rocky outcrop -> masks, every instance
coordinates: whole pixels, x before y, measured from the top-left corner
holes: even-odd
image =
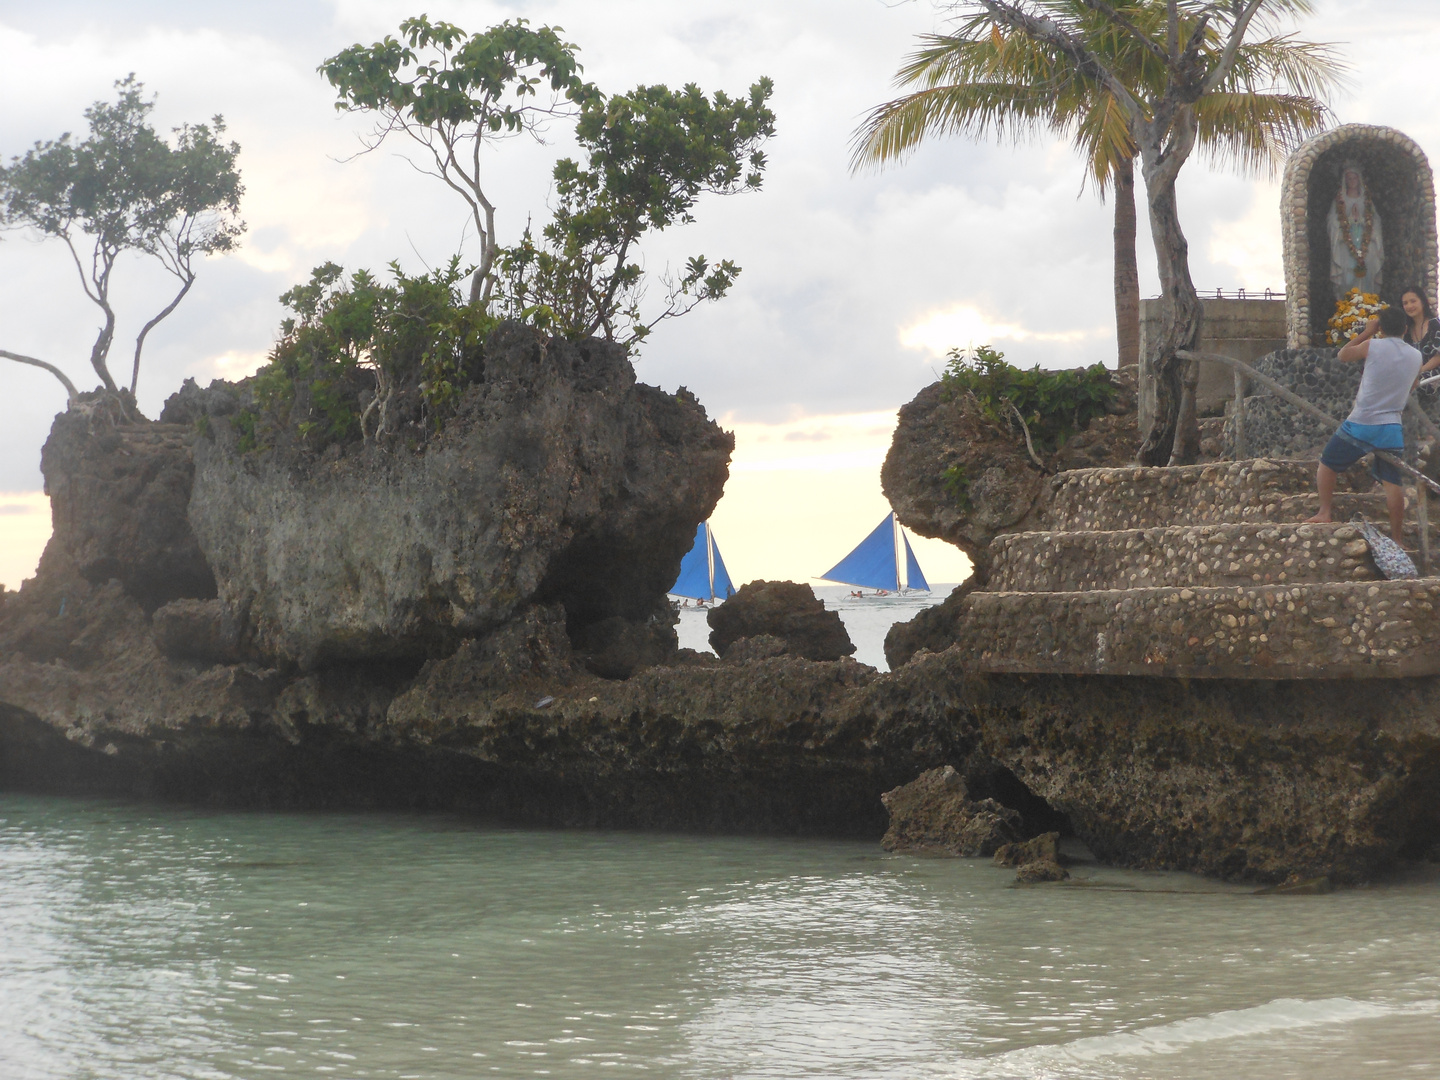
[[[1074,435],[1054,453],[1042,456],[1043,469],[1031,457],[1021,431],[990,419],[969,395],[951,393],[943,381],[930,384],[900,410],[899,421],[881,472],[882,490],[902,524],[922,535],[944,539],[965,551],[982,582],[988,569],[988,546],[998,534],[1021,530],[1045,510],[1048,475],[1061,470],[1126,464],[1133,460],[1139,441],[1135,418],[1134,372],[1128,369],[1113,376],[1118,390],[1112,413],[1093,420],[1085,430]]]
[[[1070,875],[1062,866],[1058,850],[1059,832],[1048,832],[1032,838],[1028,841],[1006,844],[995,852],[994,862],[997,866],[1017,868],[1017,883],[1030,884],[1067,880]]]
[[[759,637],[767,637],[782,643],[786,652],[815,661],[837,660],[854,653],[855,649],[837,612],[827,611],[810,586],[793,582],[756,580],[746,584],[722,604],[708,611],[707,620],[711,629],[710,644],[723,659],[740,642]],[[748,645],[746,652],[751,655],[759,648],[773,649],[773,643]]]
[[[518,324],[502,324],[485,345],[484,380],[465,388],[455,413],[433,437],[412,449],[364,448],[315,460],[281,449],[242,451],[242,433],[229,417],[208,415],[207,435],[196,442],[196,475],[188,514],[224,601],[240,623],[242,639],[259,654],[310,669],[336,662],[414,659],[442,655],[501,626],[531,603],[562,603],[573,637],[586,637],[602,671],[624,674],[649,657],[657,622],[669,617],[664,598],[695,531],[721,495],[733,439],[708,420],[695,398],[637,384],[623,348],[596,341],[573,343],[544,337]],[[616,618],[652,629],[639,635],[590,627]]]
[[[0,786],[255,806],[445,807],[520,822],[881,836],[890,802],[896,843],[983,851],[1020,817],[1016,837],[1071,831],[1108,863],[1193,870],[1231,879],[1359,881],[1433,847],[1440,813],[1440,676],[1343,681],[1009,673],[983,656],[1000,638],[920,652],[888,675],[846,659],[816,660],[850,644],[815,645],[832,618],[803,586],[799,603],[775,604],[776,619],[740,618],[719,659],[673,649],[673,612],[653,606],[661,551],[647,533],[646,513],[666,522],[699,493],[729,446],[691,401],[608,379],[606,361],[501,335],[535,366],[492,370],[514,413],[480,390],[432,444],[382,453],[359,445],[324,458],[241,455],[212,405],[196,406],[185,425],[142,425],[125,416],[66,417],[46,453],[61,520],[36,578],[0,603]],[[1352,671],[1391,663],[1371,654],[1403,620],[1427,625],[1435,606],[1427,583],[1392,598],[1381,582],[1358,581],[1338,529],[1264,532],[1249,525],[1298,496],[1299,466],[1253,462],[1202,470],[1098,470],[1047,480],[1051,544],[1025,539],[997,545],[996,581],[1034,591],[968,597],[1036,596],[1090,622],[1093,642],[1163,672],[1153,652],[1108,629],[1139,610],[1101,588],[1164,577],[1155,555],[1195,539],[1187,574],[1242,575],[1276,602],[1220,611],[1220,626],[1184,646],[1238,662],[1288,634],[1339,635]],[[183,431],[199,435],[212,462],[206,506],[183,520],[244,528],[266,560],[220,533],[240,561],[217,597],[165,577],[139,539],[115,544],[107,529],[146,535],[106,484],[149,500],[171,553],[192,550],[167,479],[184,475]],[[313,618],[296,599],[313,595],[284,559],[320,559],[264,515],[266,506],[342,564],[368,570],[331,587]],[[480,510],[451,508],[423,478],[496,500],[480,538],[459,536]],[[521,488],[463,474],[467,446],[503,476],[535,478],[535,507]],[[517,438],[514,461],[486,456],[485,416]],[[458,591],[447,615],[414,599],[424,583]],[[1179,585],[1171,618],[1143,621],[1151,635],[1184,634]],[[1060,522],[1116,534],[1102,547],[1055,532]],[[1196,533],[1173,537],[1146,515],[1184,513]],[[255,519],[222,516],[220,491],[253,501]],[[488,576],[492,593],[463,591],[465,567]],[[326,526],[298,504],[305,492],[332,511]],[[364,515],[341,510],[342,492],[373,498]],[[693,534],[694,518],[680,528],[669,576]],[[1326,595],[1348,604],[1356,589],[1367,597],[1359,610],[1323,607]],[[530,513],[557,529],[557,538],[533,538]],[[1027,880],[1055,875],[1045,859],[1030,859]],[[1330,561],[1352,579],[1337,589],[1324,579]],[[375,584],[386,551],[400,580]],[[637,592],[613,597],[612,572]],[[1040,636],[1061,617],[1027,621]],[[552,367],[567,356],[569,387]],[[543,434],[554,446],[521,453]],[[437,546],[449,535],[464,559]],[[1092,648],[1085,662],[1117,662]]]
[[[2,788],[138,796],[257,807],[382,807],[462,810],[512,822],[826,834],[878,838],[885,826],[880,794],[940,760],[967,760],[976,737],[951,699],[936,693],[924,664],[912,665],[905,679],[885,677],[851,660],[821,663],[783,655],[738,665],[685,655],[622,680],[600,678],[577,660],[561,605],[531,605],[503,627],[424,664],[334,664],[306,672],[243,662],[224,664],[166,655],[143,608],[114,582],[95,587],[77,577],[9,597],[0,612],[0,784]],[[66,613],[53,638],[68,641],[66,659],[36,661],[12,635],[24,610],[53,617],[58,598],[49,586],[68,591]]]
[[[964,779],[949,765],[928,771],[913,781],[880,796],[891,820],[881,844],[886,850],[966,856],[989,855],[1016,842],[1024,830],[1020,812],[991,799],[971,800]]]
[[[971,577],[942,604],[924,610],[908,623],[895,624],[885,643],[886,660],[892,669],[902,665],[920,650],[940,651],[956,641],[960,605],[968,591],[985,586],[989,574],[991,542],[998,536],[1040,527],[1049,501],[1048,475],[1059,470],[1128,464],[1140,443],[1135,414],[1134,370],[1127,369],[1114,375],[1118,391],[1113,413],[1097,418],[1052,454],[1041,456],[1042,469],[1029,454],[1022,431],[990,419],[969,395],[952,394],[941,381],[929,385],[899,411],[899,421],[881,472],[882,490],[901,523],[921,535],[944,539],[963,550],[973,566]]]
[[[42,469],[51,503],[54,531],[49,558],[66,560],[84,580],[97,584],[114,579],[144,606],[151,609],[172,599],[215,597],[215,579],[186,518],[194,469],[189,446],[194,430],[185,425],[134,423],[116,399],[90,395],[57,418],[42,451]]]
[[[1010,769],[1029,789],[1065,813],[1075,832],[1102,861],[1122,865],[1191,870],[1231,880],[1280,881],[1291,875],[1358,882],[1399,859],[1422,855],[1440,826],[1440,681],[1434,677],[1391,681],[1382,695],[1365,682],[1314,680],[1270,683],[1244,680],[990,675],[967,676],[965,693],[986,755]]]

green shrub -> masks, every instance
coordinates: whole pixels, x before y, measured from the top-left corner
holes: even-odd
[[[942,381],[949,395],[970,394],[988,419],[1012,427],[1016,410],[1023,419],[1038,452],[1053,452],[1075,433],[1085,428],[1093,419],[1107,412],[1118,390],[1103,363],[1084,368],[1047,371],[1038,366],[1024,371],[1004,361],[1004,354],[988,346],[980,346],[970,356],[960,349],[951,349]]]
[[[250,402],[236,417],[242,451],[273,445],[287,436],[316,451],[330,444],[394,435],[402,424],[426,422],[436,428],[452,410],[461,389],[483,373],[482,344],[497,320],[463,297],[459,286],[469,274],[455,258],[445,268],[412,278],[391,262],[392,283],[384,283],[363,269],[347,277],[335,262],[314,269],[310,281],[285,292],[280,299],[293,314],[284,321],[269,363],[247,382]]]
[[[963,466],[959,464],[953,464],[942,473],[942,479],[947,493],[951,495],[959,509],[968,510],[971,504],[969,494],[969,478]]]

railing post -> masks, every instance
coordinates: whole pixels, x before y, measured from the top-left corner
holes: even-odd
[[[1416,495],[1417,499],[1416,512],[1419,535],[1419,562],[1418,571],[1422,577],[1428,577],[1430,560],[1429,543],[1428,510],[1429,494],[1427,486],[1422,482],[1416,482]]]
[[[1244,424],[1246,379],[1245,374],[1236,368],[1233,373],[1234,379],[1234,406],[1233,410],[1234,450],[1234,459],[1238,461],[1245,459],[1245,428]]]

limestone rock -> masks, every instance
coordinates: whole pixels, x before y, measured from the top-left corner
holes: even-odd
[[[576,642],[576,650],[583,654],[583,662],[590,671],[605,678],[619,679],[628,678],[637,670],[670,662],[677,656],[678,642],[675,626],[679,614],[667,603],[659,606],[654,614],[644,621],[631,621],[616,615],[581,629]]]
[[[885,793],[880,797],[891,819],[881,845],[887,850],[944,853],[962,856],[987,855],[1013,840],[1021,833],[1021,814],[988,798],[977,802],[970,799],[965,782],[952,766],[927,771],[912,782]]]
[[[1048,861],[1035,861],[1022,864],[1017,870],[1016,881],[1020,883],[1029,884],[1067,880],[1070,876],[1068,872],[1056,862]]]
[[[173,601],[156,610],[151,617],[152,633],[159,649],[165,656],[181,659],[191,659],[221,664],[238,663],[243,659],[239,645],[237,629],[224,606],[218,599],[202,600],[185,599]]]
[[[109,399],[86,395],[78,405],[58,415],[42,451],[41,464],[51,502],[54,529],[46,557],[70,562],[82,578],[96,585],[113,578],[148,609],[177,598],[207,598],[216,596],[215,580],[187,520],[193,468],[189,444],[193,432],[186,426],[137,422]]]
[[[334,661],[418,658],[445,655],[463,639],[485,636],[533,602],[563,603],[572,635],[612,617],[647,624],[677,574],[681,559],[722,491],[733,439],[710,420],[692,396],[639,385],[622,348],[599,341],[567,342],[507,322],[486,341],[484,380],[466,388],[446,425],[425,443],[388,450],[371,446],[316,461],[288,448],[240,453],[238,433],[228,418],[209,416],[210,435],[196,442],[196,476],[188,514],[225,600],[261,653],[311,668]]]
[[[727,649],[724,660],[729,663],[740,664],[787,654],[789,650],[786,641],[774,635],[761,633],[750,637],[740,638],[731,643]]]
[[[179,391],[169,397],[164,404],[159,418],[162,423],[183,425],[191,427],[207,425],[209,417],[228,416],[238,411],[240,395],[235,385],[219,379],[213,380],[207,388],[201,388],[193,378],[186,378]]]
[[[1016,881],[1022,883],[1036,883],[1066,880],[1070,875],[1061,865],[1057,845],[1059,834],[1053,831],[1042,834],[1024,842],[1007,844],[996,851],[994,861],[997,866],[1018,867]]]
[[[955,641],[955,627],[963,598],[970,589],[985,587],[989,574],[991,542],[999,535],[1040,527],[1050,493],[1046,475],[1029,456],[1022,435],[990,420],[967,395],[950,395],[942,382],[925,387],[902,410],[881,474],[882,488],[901,523],[921,535],[944,539],[960,548],[972,562],[973,575],[942,604],[924,610],[908,623],[897,623],[886,637],[886,659],[893,670],[921,649],[939,652]],[[1045,460],[1049,470],[1124,465],[1132,461],[1140,441],[1136,426],[1134,370],[1127,369],[1114,375],[1118,392],[1113,414],[1098,417]]]
[[[1052,831],[1037,836],[1023,842],[1009,843],[998,849],[995,853],[994,861],[997,866],[1008,867],[1015,867],[1037,862],[1047,862],[1058,863],[1058,845],[1059,833]]]
[[[817,661],[837,660],[856,651],[837,612],[826,610],[809,585],[780,581],[751,581],[722,604],[710,610],[706,618],[711,629],[710,644],[722,658],[734,642],[759,635],[773,636],[783,641],[789,653]]]

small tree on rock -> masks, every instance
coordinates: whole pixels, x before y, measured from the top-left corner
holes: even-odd
[[[84,113],[91,131],[79,142],[68,133],[53,141],[40,143],[0,171],[0,224],[59,239],[67,246],[87,297],[100,309],[104,320],[90,352],[90,362],[106,391],[120,391],[107,365],[118,322],[110,297],[113,275],[119,256],[129,251],[156,258],[181,284],[169,303],[143,325],[136,340],[128,392],[135,394],[144,343],[152,330],[178,306],[195,282],[195,258],[232,249],[245,226],[238,216],[242,187],[237,166],[238,144],[221,142],[226,125],[219,115],[208,124],[184,125],[175,130],[174,146],[154,131],[147,120],[155,102],[143,96],[143,85],[132,76],[117,82],[118,98],[115,103],[97,102]],[[78,394],[74,383],[54,363],[0,349],[0,357],[47,369],[61,381],[72,401]]]
[[[947,33],[926,36],[896,75],[898,84],[919,88],[873,109],[856,135],[854,165],[887,163],[907,155],[926,137],[943,134],[1022,139],[1047,132],[1071,138],[1085,158],[1087,176],[1102,195],[1113,185],[1115,297],[1119,365],[1135,365],[1139,358],[1139,290],[1134,189],[1135,146],[1128,118],[1105,86],[1091,77],[1070,55],[1025,34],[1001,30],[988,10],[969,14]],[[1272,176],[1287,150],[1325,127],[1332,119],[1324,101],[1337,85],[1341,67],[1328,47],[1281,34],[1240,43],[1233,65],[1218,87],[1195,103],[1196,137],[1201,151],[1240,170]],[[1072,19],[1071,29],[1136,96],[1162,89],[1167,70],[1135,36],[1118,33],[1112,18],[1080,0],[1045,0],[1044,9]],[[1111,0],[1111,8],[1156,37],[1167,16],[1165,0]]]
[[[488,303],[492,285],[492,269],[498,250],[495,228],[495,207],[484,190],[482,151],[487,143],[524,133],[539,139],[548,120],[569,115],[595,91],[581,79],[575,46],[561,40],[558,27],[531,29],[525,19],[512,20],[472,35],[454,25],[422,16],[401,22],[403,42],[390,37],[369,46],[355,44],[325,61],[319,69],[338,92],[337,110],[376,113],[380,119],[365,149],[376,149],[390,134],[399,132],[422,147],[430,160],[414,167],[441,180],[465,201],[479,241],[481,255],[471,280],[470,302]]]
[[[1245,71],[1243,48],[1254,34],[1269,35],[1263,41],[1287,42],[1271,33],[1280,18],[1312,11],[1311,0],[1153,0],[1158,18],[1150,18],[1145,8],[1136,14],[1109,0],[1078,0],[1078,8],[1061,0],[963,0],[955,6],[963,13],[987,15],[999,33],[1019,33],[1065,60],[1066,65],[1102,89],[1122,116],[1140,160],[1161,287],[1161,327],[1151,360],[1156,379],[1156,416],[1138,454],[1144,464],[1187,464],[1197,458],[1199,438],[1195,406],[1196,365],[1178,354],[1195,348],[1201,328],[1201,308],[1189,270],[1187,241],[1180,222],[1175,188],[1179,172],[1198,144],[1201,100],[1220,91],[1243,95],[1260,88],[1257,70]],[[1141,53],[1155,73],[1137,84],[1125,79],[1124,63]],[[1091,18],[1099,15],[1116,44],[1105,50],[1096,46]]]
[[[657,313],[641,314],[645,274],[638,258],[639,241],[646,232],[693,221],[692,208],[702,193],[727,194],[759,189],[767,159],[760,147],[775,131],[775,115],[767,105],[774,84],[762,77],[738,100],[718,91],[711,99],[693,83],[676,92],[662,85],[640,87],[628,94],[589,97],[582,108],[575,135],[586,153],[585,165],[563,158],[553,169],[559,201],[538,245],[528,227],[521,243],[504,251],[501,258],[502,289],[511,313],[567,337],[599,336],[633,347],[660,322],[683,314],[703,302],[723,297],[740,271],[729,259],[712,266],[704,255],[691,256],[679,278],[665,275],[666,296]]]

